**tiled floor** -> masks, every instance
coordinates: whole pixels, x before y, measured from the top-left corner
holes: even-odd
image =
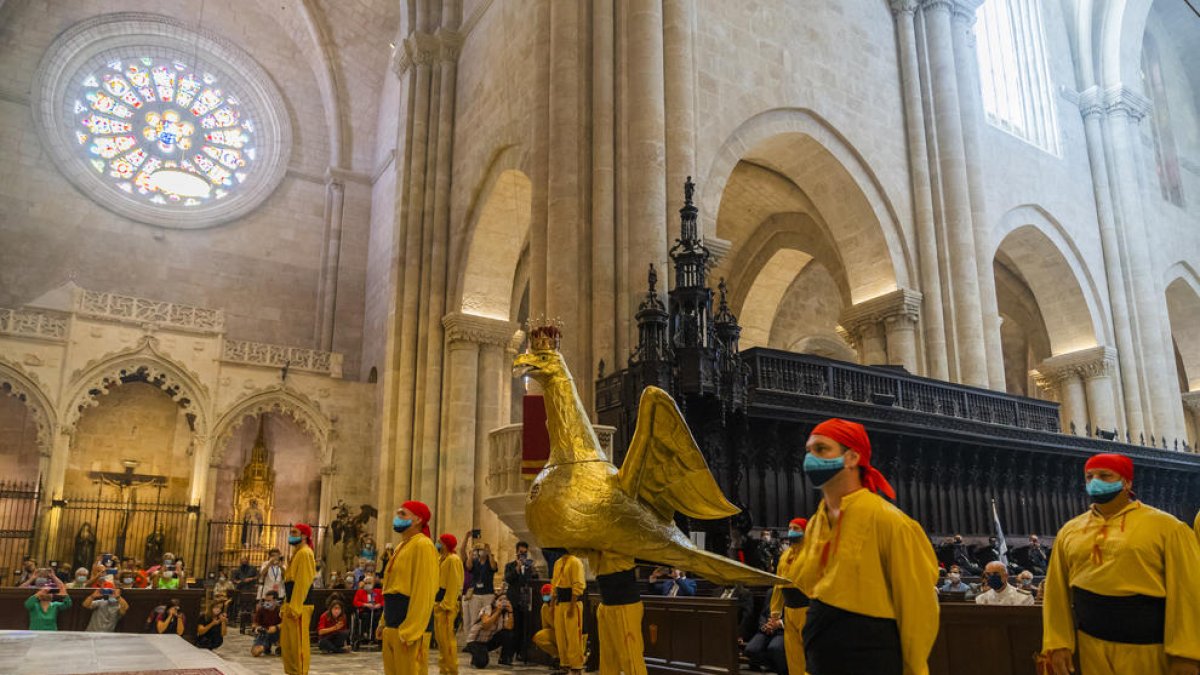
[[[227,675],[248,675],[252,672],[236,664],[223,661],[212,654],[195,648],[176,635],[111,634],[66,632],[0,631],[0,672],[9,675],[64,675],[68,674],[213,668]]]
[[[319,653],[314,643],[311,661],[310,675],[379,675],[383,669],[380,652],[358,652],[332,655]],[[281,659],[275,656],[254,658],[250,654],[253,639],[230,630],[222,647],[215,652],[223,658],[244,668],[255,675],[280,675],[283,671]],[[459,675],[507,675],[512,672],[521,675],[546,675],[550,670],[541,666],[519,664],[512,667],[499,666],[494,662],[498,652],[494,652],[488,669],[480,670],[471,668],[469,654],[459,653]],[[438,675],[438,657],[435,649],[430,658],[430,675]]]

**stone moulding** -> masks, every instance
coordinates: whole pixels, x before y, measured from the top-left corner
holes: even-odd
[[[56,341],[65,341],[67,332],[67,318],[62,315],[40,311],[0,308],[0,334],[46,339]]]
[[[53,443],[52,432],[56,425],[57,415],[44,387],[35,374],[26,372],[20,365],[0,356],[0,395],[14,396],[23,403],[29,411],[37,429],[37,440],[40,454],[47,457],[51,454]]]
[[[331,375],[329,376],[341,379],[343,357],[340,353],[250,341],[226,339],[224,343],[221,359],[226,362],[250,365],[293,369]]]
[[[76,312],[87,317],[124,320],[140,323],[152,323],[173,328],[217,333],[225,331],[225,319],[223,310],[205,308],[182,304],[87,290],[77,289],[74,298],[74,307]]]
[[[332,466],[332,456],[333,422],[320,408],[318,404],[303,394],[286,385],[274,385],[256,391],[236,402],[218,417],[211,465],[219,465],[233,434],[246,418],[267,413],[277,413],[287,415],[314,441],[318,448],[322,466]]]

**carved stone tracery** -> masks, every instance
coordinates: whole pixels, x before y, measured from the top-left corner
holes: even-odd
[[[289,416],[316,444],[323,468],[332,464],[333,423],[321,410],[318,404],[303,394],[285,385],[273,385],[257,391],[234,404],[218,418],[215,428],[215,441],[212,464],[220,465],[233,434],[247,418],[260,416],[266,413],[277,413]]]
[[[55,427],[57,416],[44,387],[35,374],[28,373],[19,365],[0,356],[0,395],[7,395],[15,397],[23,403],[29,411],[37,429],[37,442],[40,455],[49,457],[53,446],[53,431]]]

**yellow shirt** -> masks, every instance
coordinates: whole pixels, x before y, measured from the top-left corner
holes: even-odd
[[[1187,526],[1169,514],[1135,501],[1107,519],[1093,508],[1069,521],[1058,532],[1044,585],[1044,651],[1075,647],[1075,632],[1070,589],[1076,587],[1101,595],[1116,596],[1142,595],[1166,599],[1165,650],[1167,655],[1200,660],[1200,588],[1194,576],[1200,568],[1200,544]]]
[[[1198,538],[1200,538],[1200,511],[1198,511],[1193,525],[1194,530]]]
[[[464,565],[461,557],[454,553],[447,553],[442,557],[439,567],[439,589],[445,589],[443,599],[437,603],[437,609],[449,612],[457,611],[459,598],[464,582]]]
[[[553,609],[549,603],[543,603],[540,610],[541,627],[544,629],[553,629],[554,624],[553,619]]]
[[[586,583],[583,564],[580,558],[568,553],[559,559],[555,564],[552,583],[555,588],[571,588],[573,596],[577,599],[585,594]]]
[[[283,575],[283,583],[293,582],[292,589],[286,604],[298,613],[301,612],[316,574],[315,558],[312,549],[305,544],[301,544],[295,549],[290,558]]]
[[[801,569],[801,551],[803,547],[803,541],[791,545],[788,549],[780,558],[776,572],[777,576],[789,579],[792,583],[788,585],[776,585],[771,595],[770,608],[770,615],[781,616],[784,608],[784,595],[781,589],[787,587],[798,587],[799,576]]]
[[[595,575],[599,576],[611,574],[635,568],[635,561],[633,557],[605,551],[588,551],[587,556],[589,565]]]
[[[864,488],[842,497],[839,520],[830,519],[824,499],[808,526],[797,564],[796,585],[810,598],[843,610],[877,618],[894,619],[898,623],[905,675],[927,675],[927,661],[939,629],[939,608],[935,588],[938,564],[930,541],[919,524],[886,500]]]
[[[399,636],[402,642],[411,642],[422,638],[428,625],[434,604],[439,580],[439,567],[436,549],[431,539],[423,534],[417,534],[401,542],[389,561],[384,577],[384,595],[398,593],[409,597],[408,613],[399,628]]]

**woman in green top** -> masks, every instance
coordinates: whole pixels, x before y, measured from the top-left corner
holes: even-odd
[[[44,586],[38,590],[36,594],[26,599],[25,606],[29,614],[29,630],[36,631],[58,631],[57,617],[60,611],[70,608],[72,604],[64,583],[51,575],[50,580],[53,585]],[[56,585],[58,594],[62,600],[55,600],[52,588]]]

